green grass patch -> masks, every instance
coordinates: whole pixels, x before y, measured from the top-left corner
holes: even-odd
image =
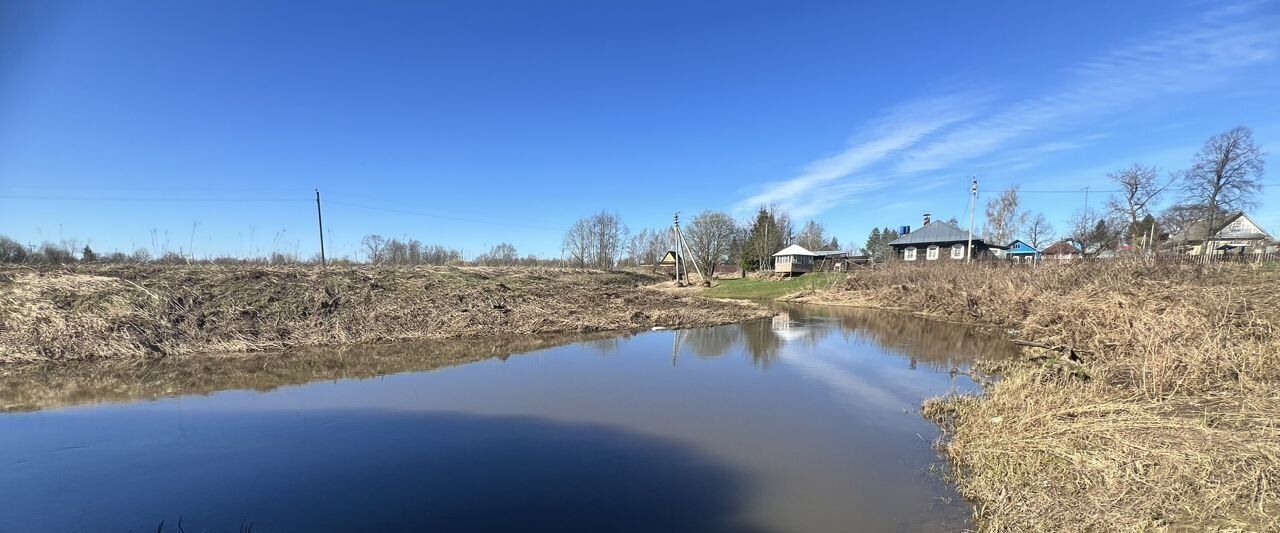
[[[802,291],[819,290],[826,289],[838,284],[844,280],[847,274],[841,273],[818,272],[805,274],[801,276],[782,280],[740,278],[742,279],[725,279],[717,280],[717,285],[704,292],[704,296],[717,298],[764,299],[775,299]]]

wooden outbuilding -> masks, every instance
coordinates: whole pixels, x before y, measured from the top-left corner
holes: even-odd
[[[815,262],[816,254],[798,245],[793,244],[781,250],[773,255],[774,267],[774,272],[779,273],[785,273],[794,275],[806,273],[813,270]]]
[[[1083,256],[1082,251],[1075,243],[1070,240],[1060,240],[1041,251],[1042,261],[1046,262],[1063,263],[1079,259]]]

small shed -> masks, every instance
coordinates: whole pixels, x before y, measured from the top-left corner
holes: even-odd
[[[774,263],[774,272],[780,273],[797,274],[802,274],[813,270],[816,255],[812,252],[798,245],[793,244],[781,250],[773,255]]]
[[[677,255],[675,251],[670,251],[669,249],[657,265],[660,270],[666,273],[674,275],[676,271],[677,263],[682,267],[680,268],[685,268],[683,259]]]
[[[1038,262],[1041,252],[1026,242],[1019,240],[1015,240],[1007,246],[1007,250],[1004,255],[1008,260],[1019,262]]]
[[[1064,263],[1082,258],[1082,250],[1073,242],[1069,240],[1062,240],[1053,244],[1041,251],[1042,260],[1046,262],[1053,262]]]

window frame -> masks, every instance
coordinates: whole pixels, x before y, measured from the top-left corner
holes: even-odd
[[[940,247],[936,245],[931,245],[926,248],[926,260],[930,261],[934,261],[939,259],[940,253]]]
[[[904,249],[903,259],[906,261],[915,261],[917,254],[917,249],[913,245]]]
[[[954,260],[959,260],[965,258],[965,245],[957,243],[951,247],[951,253],[950,258]]]

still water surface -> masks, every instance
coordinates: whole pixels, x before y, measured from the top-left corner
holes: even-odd
[[[938,531],[967,528],[968,507],[934,472],[939,460],[931,445],[938,431],[917,413],[922,398],[977,388],[962,372],[974,358],[1008,355],[1008,344],[968,328],[885,312],[781,305],[775,319],[719,327],[592,339],[553,337],[351,348],[255,358],[171,363],[165,366],[9,379],[0,399],[0,531],[155,531],[163,519],[166,531],[209,531],[319,531]]]

